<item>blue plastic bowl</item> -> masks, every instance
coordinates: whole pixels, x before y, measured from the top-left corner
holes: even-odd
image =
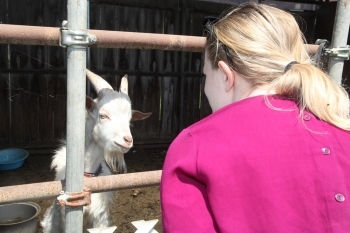
[[[8,148],[10,149],[6,149],[0,150],[0,170],[11,170],[16,169],[22,166],[24,162],[24,161],[29,155],[28,151],[22,149],[16,148]]]

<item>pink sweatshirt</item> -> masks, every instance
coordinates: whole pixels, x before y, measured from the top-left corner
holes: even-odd
[[[179,232],[204,233],[208,232],[275,233],[350,233],[350,133],[323,122],[307,111],[302,117],[293,101],[279,99],[276,95],[269,98],[272,105],[284,110],[274,110],[267,106],[262,95],[237,102],[223,108],[204,119],[182,131],[170,146],[164,164],[161,185],[161,201],[164,232],[168,233]]]

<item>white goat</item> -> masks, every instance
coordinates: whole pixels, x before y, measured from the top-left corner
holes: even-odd
[[[128,94],[128,86],[127,77],[123,77],[121,83],[120,92],[116,92],[105,80],[88,70],[85,73],[96,91],[98,98],[94,100],[86,96],[85,150],[84,159],[84,175],[88,177],[102,175],[112,175],[111,170],[123,173],[126,172],[126,165],[124,159],[124,153],[128,152],[133,145],[133,139],[130,132],[130,120],[143,120],[152,114],[136,111],[131,109],[131,103]],[[109,208],[113,202],[114,198],[114,192],[93,193],[91,196],[91,205],[83,207],[84,215],[84,232],[90,228],[102,228],[109,227]],[[65,232],[64,216],[65,212],[64,207],[59,206],[56,200],[52,206],[48,208],[41,223],[45,233],[60,233]],[[64,180],[66,168],[66,147],[64,146],[54,153],[51,168],[56,170],[56,176],[55,180]]]

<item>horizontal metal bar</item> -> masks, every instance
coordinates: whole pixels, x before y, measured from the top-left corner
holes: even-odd
[[[204,48],[205,42],[205,37],[185,36],[165,34],[145,33],[114,31],[90,30],[89,33],[95,35],[97,38],[97,43],[90,47],[109,48],[117,48],[140,49],[153,49],[162,50],[179,51],[198,52],[202,52]]]
[[[59,46],[59,38],[60,32],[59,28],[45,27],[32,26],[14,25],[4,24],[0,24],[0,44],[12,44],[35,45],[40,45]]]
[[[187,36],[165,34],[145,33],[133,32],[115,31],[93,30],[89,30],[89,33],[97,37],[97,43],[90,47],[105,48],[116,48],[139,49],[151,49],[175,51],[179,51],[202,52],[205,44],[205,37]],[[26,26],[18,25],[0,24],[0,44],[11,44],[36,45],[59,46],[60,29],[52,27]]]
[[[102,176],[89,178],[84,178],[84,187],[87,187],[93,191],[91,192],[100,192],[120,190],[134,188],[144,187],[151,186],[155,186],[160,184],[161,175],[162,171],[158,170],[156,171],[140,172],[136,173],[122,174],[106,176]],[[12,186],[0,187],[0,204],[28,201],[35,201],[45,199],[53,198],[57,197],[62,190],[62,185],[61,181],[54,181],[52,182],[46,182]]]
[[[95,35],[97,38],[97,43],[90,47],[105,48],[115,48],[138,49],[150,49],[175,51],[202,52],[205,45],[205,37],[174,35],[165,34],[145,33],[131,32],[115,31],[89,30],[89,33]],[[59,46],[59,28],[48,27],[30,26],[14,25],[0,24],[0,44],[13,44],[36,45]],[[315,54],[319,45],[306,45],[307,48],[310,54]]]

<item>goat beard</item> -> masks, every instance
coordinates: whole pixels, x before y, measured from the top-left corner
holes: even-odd
[[[124,153],[113,151],[105,150],[104,153],[104,158],[107,164],[114,174],[115,173],[126,173],[127,171],[126,165],[124,159]]]

